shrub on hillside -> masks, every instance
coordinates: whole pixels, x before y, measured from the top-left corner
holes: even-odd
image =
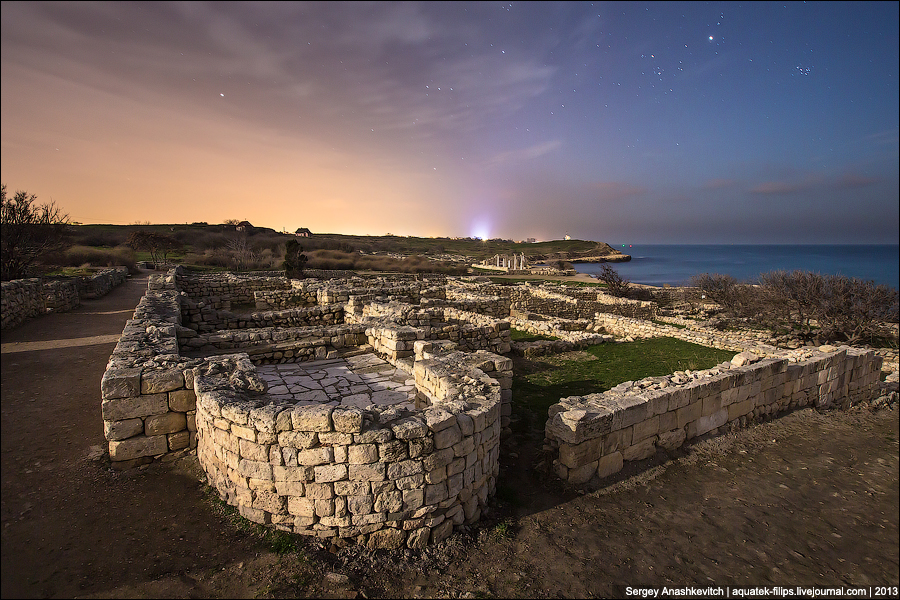
[[[127,246],[119,246],[107,249],[80,245],[71,247],[61,254],[61,260],[58,264],[62,266],[81,266],[87,264],[94,267],[103,267],[126,266],[130,268],[135,265],[135,252]]]

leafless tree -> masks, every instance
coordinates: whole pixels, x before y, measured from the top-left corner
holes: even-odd
[[[0,192],[2,199],[0,212],[0,261],[2,268],[2,280],[8,280],[26,277],[29,268],[42,256],[51,252],[61,251],[70,245],[67,229],[68,215],[63,214],[54,202],[36,206],[37,196],[23,191],[17,191],[14,197],[8,199],[4,183]]]
[[[234,270],[239,271],[246,270],[256,259],[256,254],[249,243],[246,235],[239,235],[232,238],[226,243],[226,247],[230,254]]]
[[[146,251],[150,254],[151,260],[157,266],[166,264],[170,253],[182,248],[182,244],[175,238],[171,236],[143,230],[139,230],[131,233],[126,243],[131,249]]]
[[[625,279],[612,267],[608,263],[603,263],[597,276],[599,280],[606,284],[608,293],[613,296],[623,298],[628,297],[630,291],[631,283]]]

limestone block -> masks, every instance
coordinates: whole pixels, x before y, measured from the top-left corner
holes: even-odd
[[[686,433],[684,429],[675,429],[677,430],[668,431],[660,433],[658,437],[657,444],[658,447],[671,451],[681,446],[684,442],[686,438]]]
[[[448,488],[445,482],[432,485],[426,485],[425,492],[425,504],[430,505],[436,504],[448,498]]]
[[[269,460],[269,455],[267,447],[244,439],[239,439],[239,452],[241,457],[251,460],[266,462]]]
[[[335,430],[339,432],[348,433],[358,433],[362,431],[363,417],[363,411],[357,408],[351,408],[337,407],[332,414],[332,418]]]
[[[576,468],[570,468],[568,471],[568,483],[575,485],[580,485],[589,481],[593,476],[597,470],[599,462],[597,459],[591,462]]]
[[[414,550],[423,550],[427,547],[431,533],[431,529],[427,527],[422,527],[409,532],[406,543],[408,547]]]
[[[681,428],[688,424],[688,423],[699,419],[702,414],[702,403],[698,401],[678,409],[676,412],[677,423],[677,427]]]
[[[124,461],[142,457],[159,455],[168,452],[168,441],[166,435],[158,435],[156,436],[137,436],[121,441],[109,441],[109,448],[110,457],[112,461]]]
[[[160,371],[147,371],[142,373],[141,378],[141,394],[153,394],[171,391],[184,388],[184,376],[182,371],[178,370],[162,370]]]
[[[361,444],[380,443],[384,443],[393,439],[393,432],[389,429],[384,428],[380,429],[373,429],[354,434],[354,443]]]
[[[696,426],[696,435],[702,435],[723,425],[728,422],[728,408],[721,408],[719,411],[710,415],[697,419]]]
[[[196,408],[196,395],[194,391],[190,389],[186,389],[182,390],[176,390],[168,392],[168,400],[170,410],[178,412],[185,412],[194,411]]]
[[[395,437],[399,440],[407,440],[426,437],[429,428],[419,417],[407,417],[392,425],[391,429]]]
[[[435,432],[443,430],[456,424],[456,417],[452,414],[441,408],[437,407],[430,407],[423,412],[428,428]]]
[[[145,421],[145,431],[147,435],[158,435],[175,433],[186,429],[186,418],[184,413],[176,412],[168,412],[161,415],[155,415],[147,417]]]
[[[334,458],[332,447],[319,447],[297,451],[297,458],[298,465],[307,466],[314,466],[326,464],[332,462]]]
[[[325,517],[334,516],[335,510],[335,505],[333,499],[321,499],[314,501],[314,507],[316,516],[321,517]]]
[[[366,495],[362,496],[347,496],[346,499],[347,511],[353,515],[364,515],[372,513],[374,505],[374,497],[371,495]]]
[[[651,456],[655,453],[656,449],[655,443],[658,437],[654,435],[631,445],[622,452],[623,459],[628,461],[637,460],[642,460]]]
[[[421,488],[425,480],[424,474],[417,474],[399,478],[394,481],[395,485],[398,490],[411,490]]]
[[[400,440],[394,440],[383,444],[378,444],[379,460],[382,462],[393,462],[403,460],[407,458],[408,445]]]
[[[238,464],[238,471],[242,476],[266,480],[273,480],[273,466],[267,462],[254,461],[246,459],[241,459]]]
[[[378,447],[374,444],[361,444],[357,445],[353,445],[348,447],[348,462],[351,464],[365,464],[377,462],[379,458]]]
[[[107,421],[115,421],[163,414],[169,411],[167,393],[116,398],[104,400],[101,405],[102,418]]]
[[[300,517],[315,517],[315,501],[309,498],[289,496],[287,499],[287,511],[292,515]]]
[[[143,420],[139,418],[135,418],[118,421],[104,421],[104,432],[106,440],[112,440],[117,441],[126,439],[134,436],[143,433],[144,427]]]
[[[334,483],[334,490],[337,495],[342,496],[364,496],[370,494],[370,486],[369,482],[348,481],[338,481]]]
[[[597,469],[597,473],[598,477],[603,478],[607,477],[618,472],[623,468],[624,462],[623,454],[617,451],[611,454],[601,457],[598,462]]]
[[[282,496],[303,496],[305,492],[305,483],[298,481],[282,481],[276,480],[274,483],[275,489],[278,494]]]
[[[292,409],[288,408],[288,409],[283,408],[276,414],[275,421],[275,432],[278,433],[291,431],[293,427],[291,417]]]
[[[252,508],[264,511],[268,513],[283,513],[286,511],[284,498],[274,493],[260,490],[254,493],[254,499],[251,505]]]
[[[317,434],[318,438],[320,444],[329,446],[348,445],[353,443],[353,434],[337,432],[322,432]]]
[[[125,368],[121,369],[108,369],[103,375],[101,381],[101,392],[103,400],[119,398],[135,397],[140,395],[140,382],[142,369],[138,368]]]
[[[559,462],[570,468],[576,468],[597,460],[601,453],[605,440],[602,436],[577,444],[561,443],[559,449]]]
[[[452,534],[453,525],[452,521],[445,521],[432,530],[431,539],[431,544],[436,544],[444,540]]]
[[[373,464],[349,465],[349,477],[351,481],[383,481],[385,478],[386,467],[385,463],[371,463]]]
[[[343,464],[335,464],[333,465],[324,465],[314,467],[315,481],[317,483],[324,483],[335,482],[346,478],[348,473],[347,465]]]
[[[659,431],[659,416],[655,416],[651,418],[635,424],[632,429],[632,444],[657,434]]]
[[[221,408],[221,412],[222,418],[226,419],[235,424],[247,426],[249,416],[249,407],[235,403],[230,404],[224,404]]]
[[[232,423],[230,430],[232,434],[240,438],[245,439],[252,441],[257,441],[257,433],[254,428],[236,424]]]
[[[387,477],[391,480],[395,480],[417,474],[421,474],[424,470],[421,461],[415,460],[405,460],[400,462],[390,463],[387,466]]]
[[[306,497],[315,500],[334,498],[333,483],[307,483],[305,487],[305,493]]]
[[[402,492],[395,490],[384,492],[375,496],[374,511],[379,512],[396,513],[402,510]]]
[[[285,431],[278,434],[278,442],[280,446],[294,448],[301,450],[311,448],[318,443],[318,434],[313,432],[297,431]]]
[[[449,448],[461,440],[462,436],[459,426],[455,422],[455,417],[454,422],[451,427],[446,428],[439,431],[435,432],[434,437],[435,448],[440,449]]]
[[[333,407],[324,406],[299,406],[294,408],[292,412],[292,421],[293,429],[298,431],[317,432],[326,432],[332,430],[332,424],[331,415],[333,411]]]
[[[473,452],[475,448],[475,443],[472,435],[464,438],[459,442],[452,446],[454,453],[454,455],[458,457],[467,456]]]
[[[408,441],[408,456],[411,458],[419,458],[431,453],[434,448],[434,441],[432,437],[426,437],[424,438],[412,439]]]

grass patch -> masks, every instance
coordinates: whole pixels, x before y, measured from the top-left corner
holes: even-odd
[[[584,351],[566,353],[558,356],[543,357],[535,361],[521,359],[516,366],[513,387],[514,412],[522,417],[525,425],[543,426],[549,407],[564,397],[603,392],[623,382],[640,380],[646,377],[666,375],[681,370],[700,370],[710,368],[733,357],[733,352],[708,348],[672,338],[653,338],[629,343],[596,345]]]

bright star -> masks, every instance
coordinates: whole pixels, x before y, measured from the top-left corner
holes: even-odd
[[[709,41],[713,41],[714,37],[713,36],[709,36]]]

